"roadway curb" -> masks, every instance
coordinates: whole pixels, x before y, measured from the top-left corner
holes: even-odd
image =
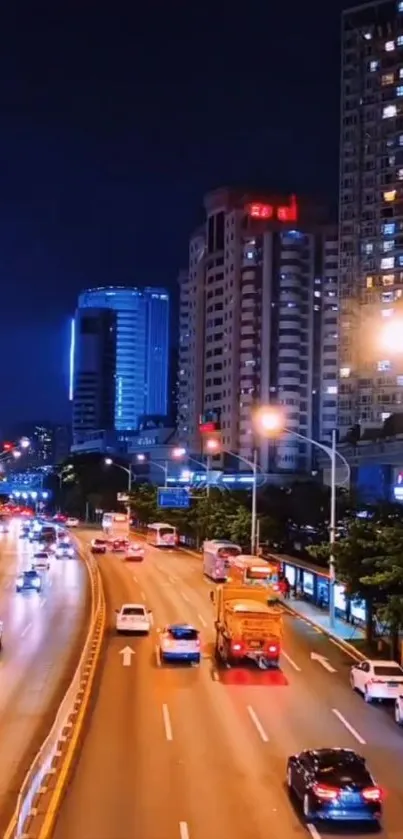
[[[105,602],[102,583],[98,568],[86,547],[79,543],[82,557],[86,563],[89,574],[92,598],[92,614],[87,636],[79,664],[59,708],[59,713],[63,707],[63,703],[67,703],[63,724],[59,723],[57,716],[50,732],[29,769],[20,791],[17,806],[3,839],[50,839],[52,834],[66,787],[69,780],[73,764],[92,694],[92,690],[103,645],[106,619]]]
[[[282,600],[282,605],[284,610],[304,621],[316,629],[320,629],[321,632],[332,640],[337,645],[348,653],[353,658],[359,661],[363,661],[366,660],[366,656],[358,651],[353,645],[341,638],[336,634],[325,628],[321,624],[317,623],[294,608]]]

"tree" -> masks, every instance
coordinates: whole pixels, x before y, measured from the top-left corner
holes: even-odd
[[[399,660],[399,635],[403,628],[403,525],[395,525],[397,526],[378,529],[377,548],[378,554],[374,559],[374,568],[371,569],[371,573],[364,576],[360,582],[373,592],[373,598],[378,602],[377,615],[387,626],[390,633],[393,657]]]
[[[347,596],[352,600],[364,600],[366,604],[366,637],[369,644],[373,641],[373,620],[374,610],[377,603],[376,591],[370,581],[376,571],[376,559],[379,555],[379,528],[373,523],[366,520],[357,520],[351,524],[347,537],[334,544],[333,553],[335,560],[337,579],[345,585]],[[309,554],[327,564],[330,557],[330,546],[327,542],[322,544],[309,547]]]
[[[157,491],[155,487],[149,484],[141,484],[130,494],[129,503],[132,515],[136,519],[138,523],[146,525],[152,522],[156,522],[158,518],[157,511]]]

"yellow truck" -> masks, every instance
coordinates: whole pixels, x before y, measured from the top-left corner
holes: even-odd
[[[210,595],[216,611],[215,625],[216,631],[216,657],[227,664],[239,664],[247,658],[256,662],[261,669],[279,666],[283,628],[283,611],[278,602],[278,592],[267,588],[255,588],[245,585],[227,583],[217,587]]]

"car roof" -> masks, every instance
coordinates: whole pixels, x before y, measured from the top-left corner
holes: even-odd
[[[376,659],[374,660],[370,659],[366,659],[365,662],[366,663],[370,664],[370,666],[386,666],[390,667],[390,666],[394,665],[400,669],[402,669],[398,662],[393,661],[389,659],[389,660]]]
[[[344,758],[350,761],[356,761],[365,765],[365,758],[352,749],[348,749],[336,747],[329,747],[327,748],[306,750],[302,753],[310,756],[314,759],[316,759],[320,762],[326,759],[338,758]]]

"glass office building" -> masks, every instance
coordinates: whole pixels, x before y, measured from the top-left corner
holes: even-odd
[[[116,346],[114,430],[137,430],[139,417],[145,414],[167,415],[168,406],[169,315],[169,295],[164,289],[148,288],[142,289],[110,286],[91,289],[83,292],[79,297],[76,321],[83,309],[108,309],[116,314]]]

